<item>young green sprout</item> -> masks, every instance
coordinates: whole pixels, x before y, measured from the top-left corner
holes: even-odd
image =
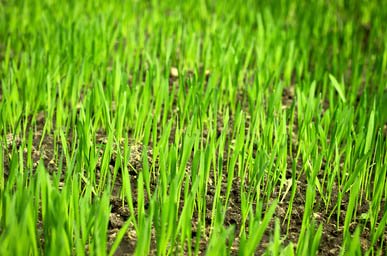
[[[387,35],[385,31],[386,9],[382,0],[368,1],[231,1],[101,1],[0,0],[0,181],[0,255],[331,255],[385,255],[387,240],[386,222],[387,124]]]

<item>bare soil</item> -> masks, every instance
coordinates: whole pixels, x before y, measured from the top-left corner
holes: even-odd
[[[304,210],[307,187],[307,179],[303,173],[295,185],[291,183],[292,164],[296,162],[296,172],[301,170],[300,162],[296,158],[294,151],[288,157],[289,178],[288,182],[289,188],[296,185],[296,195],[293,202],[289,228],[286,216],[288,210],[291,193],[287,189],[280,192],[278,187],[270,198],[282,198],[276,210],[275,215],[264,236],[260,246],[256,251],[256,255],[262,255],[271,239],[274,228],[274,219],[279,218],[281,225],[281,231],[285,244],[292,242],[296,244],[299,238]],[[336,213],[333,209],[326,211],[325,203],[317,193],[314,208],[314,218],[317,225],[322,224],[323,230],[319,253],[321,255],[338,255],[341,249],[343,233],[343,226],[348,199],[348,194],[342,199],[341,212],[338,224]],[[33,168],[37,166],[38,162],[42,159],[48,171],[53,172],[58,171],[58,166],[65,168],[67,162],[58,163],[55,156],[55,152],[61,152],[61,143],[55,140],[54,135],[47,133],[43,136],[44,132],[43,128],[46,121],[43,112],[37,118],[33,130],[33,146],[32,150]],[[108,237],[109,247],[113,243],[119,230],[130,216],[126,202],[120,199],[119,194],[122,184],[122,178],[119,174],[116,181],[113,195],[110,200],[111,208]],[[224,222],[225,226],[235,225],[235,234],[239,233],[242,224],[241,213],[241,180],[234,178],[226,216]],[[140,143],[130,140],[131,156],[128,165],[132,189],[134,206],[137,206],[137,174],[142,170],[142,157],[144,146]],[[209,182],[206,197],[207,202],[206,219],[207,228],[201,234],[199,254],[204,255],[209,241],[212,205],[216,189],[213,182]],[[133,226],[130,226],[115,255],[130,255],[134,253],[137,238],[135,230]],[[6,140],[4,164],[6,178],[9,173],[11,154],[12,150],[16,150],[23,146],[22,140],[8,133]],[[358,225],[363,227],[361,243],[365,251],[370,245],[370,240],[368,228],[359,217],[350,225],[353,232]],[[291,108],[295,97],[294,88],[290,86],[283,91],[282,108]],[[198,223],[198,214],[196,211],[192,220],[193,242],[199,232],[196,228]],[[96,140],[103,147],[106,143],[106,136],[102,130],[97,136]],[[233,255],[237,255],[238,251],[239,240],[236,235],[231,247]],[[358,215],[368,212],[368,203],[364,201],[359,206]],[[297,146],[297,124],[294,124],[292,139],[293,145]],[[155,230],[151,246],[151,254],[156,254]],[[170,78],[170,87],[175,86],[177,82],[176,74],[172,74]],[[151,189],[155,189],[157,178],[156,172],[151,183]],[[116,159],[115,149],[109,166],[114,167]],[[150,146],[147,153],[150,163],[152,158],[152,147]],[[332,202],[336,200],[337,186],[334,186]],[[222,120],[218,119],[218,126],[221,131],[223,125]],[[221,194],[226,194],[226,183],[221,190]],[[247,99],[242,93],[239,97],[242,101]],[[210,181],[214,179],[213,171],[210,175]],[[113,145],[116,149],[122,146],[118,144]],[[23,148],[26,160],[27,150]],[[387,234],[384,234],[384,239],[387,243]],[[100,167],[100,162],[97,167],[97,173]],[[190,163],[188,163],[187,172],[190,168]],[[69,145],[72,139],[69,135]],[[150,201],[146,197],[146,204]],[[226,161],[223,166],[226,170]],[[325,102],[325,107],[330,103]],[[224,175],[223,180],[228,180]],[[321,173],[325,172],[322,167]],[[207,78],[210,73],[206,73]],[[129,139],[132,134],[128,134]]]

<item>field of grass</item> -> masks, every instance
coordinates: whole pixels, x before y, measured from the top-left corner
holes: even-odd
[[[387,25],[387,3],[383,1],[271,1],[176,1],[110,1],[0,0],[0,255],[317,255],[387,255]]]

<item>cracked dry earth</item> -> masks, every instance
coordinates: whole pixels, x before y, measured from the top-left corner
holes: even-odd
[[[302,174],[295,184],[292,183],[292,165],[296,171],[302,169],[300,161],[296,159],[294,151],[287,157],[288,166],[286,183],[283,189],[276,188],[270,199],[280,198],[279,204],[257,251],[256,255],[263,254],[269,243],[274,230],[276,217],[280,220],[280,229],[285,245],[290,242],[297,243],[300,233],[305,204],[307,185],[306,174]],[[23,163],[27,166],[31,166],[34,170],[41,159],[45,166],[49,172],[55,172],[60,168],[64,169],[66,165],[65,160],[57,161],[58,157],[53,153],[62,151],[62,144],[55,139],[53,134],[44,134],[43,128],[45,123],[44,115],[37,118],[36,126],[32,135],[32,148],[30,153],[19,137],[8,134],[6,140],[4,159],[5,179],[9,175],[11,152],[23,148],[24,159],[27,159],[27,154],[31,154],[32,163]],[[335,212],[330,217],[330,211],[326,212],[324,202],[317,193],[315,200],[314,213],[315,225],[322,224],[323,230],[319,251],[320,255],[338,255],[341,249],[345,212],[348,201],[348,194],[343,197],[339,225],[336,224],[337,216]],[[111,209],[108,236],[108,247],[111,247],[120,229],[131,215],[127,205],[119,196],[122,185],[122,177],[118,174],[110,201]],[[208,247],[212,217],[212,204],[215,194],[214,175],[211,171],[206,196],[207,205],[205,221],[207,225],[205,230],[201,231],[197,230],[198,222],[197,212],[194,212],[192,223],[193,246],[195,246],[196,237],[200,232],[199,249],[199,254],[203,255]],[[129,140],[131,154],[128,165],[133,198],[133,204],[136,209],[137,202],[137,174],[142,170],[143,154],[147,154],[149,165],[153,162],[152,146],[148,147],[147,152],[143,152],[145,147],[140,143]],[[239,233],[242,224],[241,203],[241,188],[242,181],[237,177],[233,180],[228,207],[224,222],[225,227],[235,225],[235,234]],[[116,251],[116,255],[130,255],[134,253],[137,239],[136,230],[130,225],[128,230]],[[294,99],[294,88],[288,88],[283,91],[283,108],[290,108]],[[96,141],[101,147],[101,157],[103,149],[107,142],[106,135],[101,131],[96,134]],[[122,147],[122,143],[114,144],[109,168],[113,170],[116,160],[118,147]],[[361,237],[361,242],[363,249],[369,248],[369,234],[366,226]],[[238,255],[239,239],[236,235],[234,240],[230,246],[232,255]],[[368,202],[362,202],[358,207],[358,216],[368,211]],[[151,191],[153,192],[157,183],[157,173],[158,167],[156,162],[155,171],[151,181]],[[151,254],[156,254],[155,229],[152,230]],[[288,214],[289,203],[291,199],[290,190],[295,186],[296,191],[292,205],[292,211]],[[293,127],[291,139],[293,144],[297,148],[297,127]],[[361,219],[359,218],[351,224],[351,233],[355,230],[356,226],[361,225]],[[227,187],[226,182],[221,189],[221,194],[225,194]],[[183,204],[183,192],[180,199],[180,212]],[[101,162],[100,158],[95,171],[99,171]],[[218,119],[219,129],[223,127],[222,121]],[[185,171],[190,172],[190,160]],[[145,197],[145,208],[149,202],[149,198]],[[222,167],[226,169],[227,162],[225,160]],[[333,198],[338,187],[334,187]],[[227,177],[223,174],[222,180],[227,180]],[[387,234],[382,238],[387,242]],[[291,216],[288,223],[287,214]],[[321,173],[325,167],[323,162]],[[245,129],[248,129],[248,122]]]

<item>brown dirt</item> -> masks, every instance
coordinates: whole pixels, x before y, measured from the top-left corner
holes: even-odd
[[[291,192],[286,190],[279,191],[278,186],[270,198],[282,198],[275,212],[275,217],[279,219],[281,224],[281,233],[284,237],[285,245],[290,242],[296,244],[300,233],[304,210],[307,186],[307,179],[304,173],[297,182],[290,186],[296,186],[296,195],[294,200],[288,230],[286,214],[288,210]],[[316,224],[323,224],[323,232],[321,240],[319,255],[338,255],[341,249],[346,205],[348,201],[348,194],[343,199],[339,225],[337,226],[335,212],[330,218],[331,209],[326,213],[324,202],[317,193],[314,208],[314,217]],[[44,116],[41,112],[37,117],[35,126],[33,130],[33,147],[32,151],[33,169],[42,158],[46,167],[51,173],[59,169],[54,152],[62,152],[60,141],[56,141],[53,134],[47,134],[43,137],[45,120]],[[116,181],[110,203],[112,208],[110,216],[108,238],[109,247],[113,243],[119,230],[130,216],[126,202],[120,199],[119,194],[122,184],[120,175]],[[242,222],[240,204],[241,206],[241,180],[234,178],[224,222],[225,226],[235,225],[235,235],[240,231]],[[142,168],[142,157],[144,146],[140,143],[130,140],[131,154],[130,162],[128,166],[133,196],[133,205],[137,206],[137,174]],[[209,241],[212,206],[215,190],[212,180],[215,178],[212,171],[206,197],[207,202],[206,217],[206,228],[201,235],[199,250],[201,255],[205,253]],[[130,226],[115,255],[130,255],[134,253],[137,237],[134,227]],[[6,155],[4,163],[6,176],[8,175],[11,148],[18,149],[23,146],[20,138],[7,134],[5,149]],[[256,251],[256,255],[262,254],[271,240],[271,235],[274,230],[274,217],[263,238],[261,245]],[[292,86],[284,89],[282,101],[283,108],[290,108],[295,98],[294,89]],[[294,160],[296,164],[296,172],[301,169],[300,160],[296,160],[295,151],[288,156],[288,173],[291,173],[291,167]],[[198,232],[197,225],[199,221],[197,212],[195,212],[192,221],[193,246],[195,246],[195,239]],[[369,235],[365,227],[361,240],[364,250],[369,247]],[[231,247],[231,255],[237,255],[238,251],[239,240],[237,235]],[[102,131],[97,134],[97,142],[102,145],[106,145],[106,135]],[[151,254],[156,254],[155,230],[153,232],[151,246]],[[114,167],[118,151],[114,150],[110,164],[110,168]],[[363,202],[359,207],[358,212],[368,212],[367,203]],[[151,183],[151,190],[155,189],[157,178],[156,172]],[[351,226],[352,232],[356,226],[361,225],[361,220],[357,219]],[[169,85],[174,86],[177,81],[176,77],[171,76]],[[291,138],[293,145],[297,145],[297,134],[293,134]],[[219,117],[218,122],[219,134],[224,126],[222,121]],[[150,148],[147,153],[149,162],[152,162],[152,152]],[[221,194],[226,195],[226,183],[221,189]],[[243,93],[239,96],[241,100],[247,100]],[[119,143],[114,145],[115,149],[123,146]],[[334,186],[333,197],[337,192],[337,186]],[[294,127],[293,132],[297,133],[297,127]],[[186,169],[190,170],[190,161]],[[223,174],[223,181],[228,178]],[[147,197],[145,204],[150,203]],[[387,234],[383,237],[387,242]],[[64,160],[61,166],[66,166]],[[99,170],[100,161],[96,169]],[[183,201],[183,192],[180,200]],[[226,161],[223,166],[226,168]],[[209,73],[205,75],[209,78]],[[234,120],[230,120],[231,125]],[[27,153],[24,149],[25,157]]]

